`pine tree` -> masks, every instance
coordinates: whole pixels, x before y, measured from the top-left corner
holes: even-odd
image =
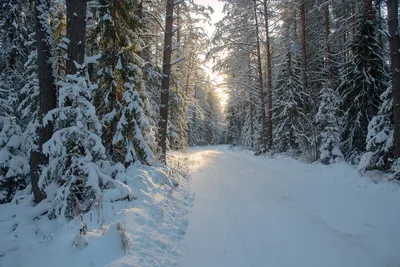
[[[29,171],[29,164],[28,159],[25,153],[24,140],[22,137],[22,131],[16,121],[16,119],[13,115],[14,111],[10,105],[10,91],[5,89],[3,85],[4,80],[3,77],[0,81],[0,204],[11,201],[16,191],[24,189],[27,185],[27,179]]]
[[[301,85],[298,68],[298,63],[293,59],[294,57],[292,50],[296,50],[294,44],[288,44],[286,53],[284,55],[284,64],[278,76],[274,86],[275,90],[274,111],[275,115],[274,120],[274,138],[274,150],[278,152],[290,152],[295,154],[299,154],[299,149],[298,138],[302,132],[301,123],[303,114],[302,107],[302,102],[304,98],[301,92]]]
[[[147,118],[147,104],[143,78],[143,67],[144,63],[140,55],[144,42],[139,36],[139,18],[133,14],[137,8],[137,2],[132,0],[117,1],[101,0],[98,7],[98,13],[99,22],[95,28],[97,39],[96,49],[102,53],[96,79],[101,88],[96,95],[96,103],[99,107],[102,120],[105,125],[103,137],[107,146],[107,151],[115,162],[124,162],[127,167],[136,161],[140,161],[146,164],[151,164],[153,160],[153,153],[151,148],[154,142],[151,126]]]
[[[102,160],[106,159],[105,150],[100,137],[101,126],[91,102],[92,92],[97,86],[90,83],[84,68],[80,67],[75,75],[67,74],[64,81],[59,81],[59,106],[48,113],[44,119],[45,125],[51,121],[55,124],[55,131],[51,139],[43,145],[43,150],[50,158],[49,165],[44,169],[39,183],[46,193],[48,198],[52,203],[52,207],[48,214],[49,218],[62,218],[71,219],[80,214],[89,211],[99,200],[101,190],[110,187],[121,187],[120,183],[105,174],[99,166]],[[57,190],[50,191],[55,185]],[[130,191],[127,198],[131,197]]]
[[[32,1],[10,0],[0,0],[0,33],[2,48],[0,53],[2,53],[5,60],[3,61],[4,65],[2,69],[8,69],[14,71],[13,75],[18,75],[18,71],[22,70],[26,57],[29,52],[26,48],[25,44],[28,40],[28,36],[33,32],[33,8]],[[21,83],[20,79],[17,83]],[[18,84],[14,84],[15,87]]]
[[[190,117],[188,125],[188,145],[193,146],[198,145],[203,146],[208,144],[206,136],[207,126],[207,120],[205,114],[205,109],[207,105],[206,98],[205,100],[205,95],[202,88],[196,85],[195,90],[195,95],[194,97],[196,101],[194,105],[189,109],[189,113]]]
[[[318,111],[316,115],[316,121],[319,125],[320,129],[319,134],[319,158],[321,162],[325,164],[329,164],[337,162],[343,160],[343,155],[340,149],[340,135],[341,131],[340,126],[340,122],[338,118],[339,100],[337,93],[329,87],[324,87],[321,91],[320,102]]]
[[[226,137],[227,142],[235,146],[240,146],[241,144],[242,124],[238,116],[234,116],[239,112],[238,108],[228,106],[226,122],[227,122],[227,126]]]
[[[388,170],[394,161],[394,131],[392,105],[392,91],[391,87],[389,87],[380,97],[382,102],[377,115],[373,117],[368,126],[368,132],[366,142],[366,152],[358,167],[362,171],[374,169]]]
[[[15,118],[0,116],[0,193],[0,204],[11,201],[16,192],[25,188],[28,184],[29,164],[28,158],[26,157],[24,145],[20,127],[17,124]]]
[[[342,81],[339,87],[339,91],[343,100],[341,107],[345,118],[342,136],[342,150],[348,160],[356,162],[359,155],[365,150],[368,124],[374,115],[378,113],[379,98],[385,88],[388,79],[387,68],[384,63],[382,52],[377,37],[378,30],[375,23],[375,17],[372,12],[363,1],[359,5],[360,11],[358,14],[355,26],[355,34],[349,45],[351,52],[347,58],[347,61],[341,67],[340,76]]]

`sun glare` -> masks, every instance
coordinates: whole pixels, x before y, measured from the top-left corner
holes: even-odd
[[[229,96],[227,92],[226,93],[226,89],[224,86],[220,86],[224,83],[224,79],[223,75],[213,73],[212,78],[213,84],[214,82],[215,89],[214,89],[219,99],[222,110],[223,111],[225,111],[226,105],[227,105]]]

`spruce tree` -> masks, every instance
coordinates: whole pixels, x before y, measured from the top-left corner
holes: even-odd
[[[44,168],[39,184],[47,194],[47,198],[52,202],[52,206],[48,214],[49,218],[64,218],[69,220],[82,213],[89,211],[99,200],[102,189],[113,187],[122,187],[121,183],[106,175],[100,167],[101,162],[106,159],[105,148],[100,137],[101,125],[95,112],[95,107],[91,104],[92,92],[97,86],[90,83],[84,67],[80,66],[74,75],[70,74],[66,75],[65,80],[60,82],[58,107],[49,112],[44,119],[45,125],[51,121],[54,123],[55,131],[51,139],[43,145],[43,150],[50,158],[49,165]],[[129,191],[127,197],[132,197]],[[55,186],[57,190],[52,190]]]
[[[358,167],[362,171],[376,169],[378,169],[386,171],[391,167],[395,160],[394,153],[394,130],[392,100],[392,88],[390,86],[380,97],[382,101],[377,115],[373,117],[368,126],[368,132],[366,140],[366,151]]]
[[[122,162],[127,166],[138,160],[146,164],[152,164],[153,158],[152,145],[153,141],[152,132],[147,116],[146,95],[144,91],[143,70],[144,63],[140,55],[144,44],[139,35],[140,18],[135,15],[135,11],[138,7],[136,1],[130,0],[118,1],[100,0],[97,9],[99,21],[95,28],[96,38],[95,48],[102,53],[96,76],[96,80],[100,87],[96,97],[96,104],[99,108],[103,123],[105,124],[103,138],[107,146],[107,152],[115,162]]]
[[[339,87],[339,91],[343,100],[341,107],[345,120],[342,135],[342,150],[349,161],[357,162],[358,158],[365,149],[369,121],[377,114],[380,101],[380,96],[383,92],[388,80],[387,68],[385,65],[381,47],[380,48],[377,34],[380,29],[377,28],[376,19],[372,11],[368,9],[366,4],[363,1],[358,4],[360,11],[357,15],[355,23],[355,34],[348,44],[350,51],[346,61],[341,67],[340,73],[341,83]]]
[[[290,152],[295,154],[299,154],[299,138],[302,132],[301,122],[304,115],[302,109],[302,102],[305,98],[301,92],[301,84],[299,76],[298,65],[297,61],[295,60],[292,50],[296,48],[290,43],[286,48],[287,50],[283,57],[284,62],[281,71],[278,75],[274,86],[275,90],[274,111],[275,116],[274,119],[274,150],[278,152]]]
[[[341,123],[338,114],[339,105],[340,103],[338,95],[334,90],[326,86],[321,90],[319,108],[315,119],[319,126],[319,160],[324,164],[329,164],[337,162],[343,160],[343,155],[340,149],[340,143]]]

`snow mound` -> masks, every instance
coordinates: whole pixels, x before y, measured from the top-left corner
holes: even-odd
[[[162,165],[151,167],[137,163],[125,171],[118,174],[117,179],[124,185],[119,188],[110,189],[102,192],[100,203],[90,212],[67,223],[60,220],[50,220],[43,214],[50,208],[50,203],[42,202],[34,207],[32,195],[22,194],[17,195],[11,203],[0,205],[0,266],[28,266],[32,267],[55,266],[61,267],[74,266],[175,266],[182,252],[181,240],[185,233],[188,225],[187,217],[189,202],[193,201],[187,185],[187,179],[179,179],[179,187],[174,186],[171,174],[171,169]],[[132,193],[134,197],[133,201],[121,200],[120,196]],[[31,190],[27,187],[26,192]]]

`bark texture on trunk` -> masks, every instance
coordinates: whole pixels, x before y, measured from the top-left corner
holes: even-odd
[[[265,25],[266,33],[266,43],[267,65],[267,79],[268,101],[268,130],[267,134],[268,142],[268,149],[272,149],[273,139],[273,126],[272,122],[273,112],[272,105],[273,107],[272,94],[272,74],[271,65],[272,67],[271,60],[270,38],[269,33],[269,22],[268,11],[267,0],[263,0],[264,8]]]
[[[49,24],[50,0],[35,0],[35,13],[36,21],[35,25],[36,29],[36,35],[38,59],[38,70],[40,93],[39,111],[38,116],[39,121],[42,122],[43,116],[56,107],[57,96],[56,95],[56,86],[53,65],[54,58],[53,49],[53,43],[51,33],[51,28]],[[32,150],[30,157],[30,167],[31,183],[34,196],[36,202],[39,202],[45,198],[43,191],[39,188],[38,183],[41,173],[41,166],[48,163],[48,157],[42,153],[43,144],[49,140],[53,133],[53,125],[50,121],[45,127],[41,125],[37,130],[38,135],[37,146],[37,150]]]
[[[261,128],[262,126],[261,133],[261,147],[260,151],[261,153],[265,153],[267,149],[266,133],[266,122],[265,101],[265,92],[264,87],[263,74],[261,58],[261,52],[259,36],[258,20],[257,13],[257,2],[258,1],[254,0],[254,12],[256,27],[257,50],[258,74],[259,78],[260,94],[260,102]]]
[[[169,96],[170,90],[169,90],[171,70],[172,41],[173,32],[173,16],[174,4],[173,0],[167,0],[166,9],[166,17],[164,39],[163,64],[163,72],[161,94],[160,116],[158,126],[158,145],[160,149],[160,159],[165,163],[166,159],[167,141],[167,134],[169,103]]]
[[[398,11],[399,5],[398,0],[387,0],[388,25],[389,29],[389,41],[390,51],[391,67],[392,81],[393,103],[394,127],[394,136],[395,154],[396,158],[400,158],[400,50],[400,37],[398,33],[399,22],[398,19]]]
[[[307,52],[306,31],[306,17],[305,4],[305,0],[301,0],[300,7],[300,14],[301,34],[301,43],[303,63],[302,70],[302,82],[303,90],[304,92],[308,92],[308,87],[307,66],[308,65],[307,58]]]
[[[86,28],[87,0],[66,0],[67,22],[67,38],[69,39],[68,52],[68,59],[66,63],[66,70],[67,74],[75,74],[77,70],[75,64],[75,62],[79,64],[83,64],[85,57]]]
[[[369,20],[373,20],[373,7],[372,0],[365,0],[366,7],[367,11],[368,17]]]

